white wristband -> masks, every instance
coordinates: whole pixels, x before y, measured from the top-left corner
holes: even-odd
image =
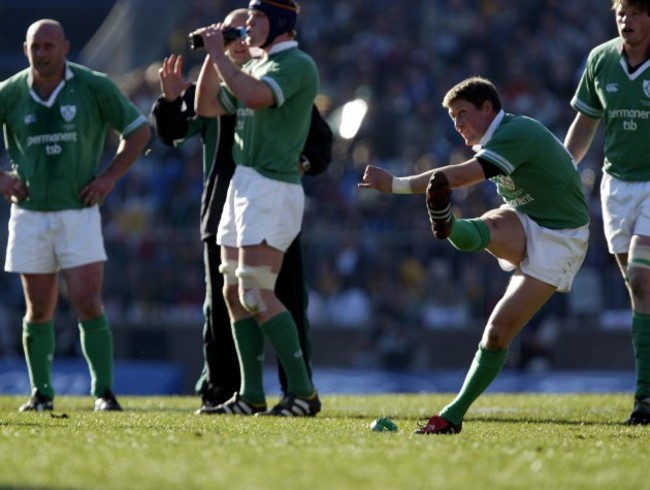
[[[410,179],[407,177],[396,177],[394,176],[392,180],[392,194],[411,194],[412,192],[410,183]]]

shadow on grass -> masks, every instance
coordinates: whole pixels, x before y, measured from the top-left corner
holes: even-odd
[[[160,407],[132,407],[123,408],[123,412],[132,413],[145,413],[152,412],[175,413],[184,413],[198,417],[195,413],[194,413],[196,409],[191,408],[169,407]]]
[[[541,424],[556,425],[579,426],[630,426],[623,421],[604,421],[582,420],[565,420],[545,418],[488,418],[484,417],[476,418],[469,417],[464,420],[463,423],[470,422],[505,423],[528,424]]]
[[[506,424],[528,424],[574,426],[578,427],[583,426],[636,427],[623,421],[602,421],[571,419],[535,418],[529,417],[525,418],[483,417],[468,417],[464,419],[463,423],[477,423],[481,422],[485,423]],[[430,416],[414,417],[410,415],[406,416],[402,416],[395,414],[386,413],[358,414],[351,415],[342,413],[340,414],[335,413],[323,415],[319,414],[316,418],[337,419],[372,420],[380,416],[389,418],[395,422],[407,423],[412,421],[416,422],[428,419]]]
[[[26,421],[9,421],[3,420],[5,421],[0,421],[0,427],[11,427],[15,426],[28,427],[41,427],[42,425],[43,424],[34,422]],[[0,489],[4,487],[0,486]]]

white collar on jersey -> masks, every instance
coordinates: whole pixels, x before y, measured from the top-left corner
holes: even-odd
[[[293,48],[298,46],[298,42],[294,40],[289,40],[280,42],[272,47],[268,52],[266,52],[260,48],[250,48],[250,52],[253,59],[257,60],[257,65],[256,63],[255,68],[267,60],[268,56],[279,52]],[[252,71],[255,69],[251,69],[251,73]]]
[[[505,115],[505,111],[501,109],[490,125],[485,133],[480,140],[479,144],[472,146],[472,151],[476,152],[480,151],[485,144],[487,144],[498,127],[501,123]]]
[[[288,41],[283,41],[276,44],[271,47],[267,54],[269,55],[277,53],[288,49],[293,48],[298,46],[298,42],[295,40],[286,40]]]
[[[49,108],[53,105],[58,95],[65,85],[65,82],[73,77],[74,75],[72,71],[69,67],[66,60],[66,66],[64,78],[57,86],[48,99],[45,101],[40,98],[33,88],[33,73],[34,72],[30,71],[27,82],[30,89],[30,95],[34,101],[45,106]]]

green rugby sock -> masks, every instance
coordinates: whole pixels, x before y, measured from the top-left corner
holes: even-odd
[[[292,317],[287,310],[273,317],[266,322],[261,326],[262,330],[271,343],[278,357],[287,376],[287,390],[301,397],[308,397],[314,394],[314,387],[311,382],[306,368],[297,332],[297,328]]]
[[[457,249],[463,251],[475,252],[484,250],[490,242],[490,232],[486,223],[480,218],[474,219],[453,219],[451,233],[448,238],[449,242]]]
[[[112,334],[105,314],[94,319],[79,322],[80,336],[82,351],[87,362],[89,368],[91,379],[91,394],[96,397],[102,396],[106,390],[111,390],[113,386],[113,349]]]
[[[55,395],[53,387],[51,383],[51,370],[55,347],[54,327],[52,321],[41,323],[29,323],[23,320],[23,331],[22,340],[31,386],[37,389],[41,395],[51,398]]]
[[[232,323],[232,330],[240,366],[241,379],[240,396],[247,402],[253,404],[266,404],[263,382],[264,340],[264,336],[254,317],[249,317]]]
[[[650,315],[634,312],[632,324],[632,338],[635,356],[636,380],[635,396],[643,398],[650,396]]]
[[[440,415],[447,420],[455,424],[460,424],[463,420],[472,403],[484,392],[500,372],[507,359],[508,349],[497,351],[490,351],[480,344],[460,391],[454,400],[441,411]]]

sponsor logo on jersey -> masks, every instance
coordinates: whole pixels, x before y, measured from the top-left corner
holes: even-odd
[[[534,199],[530,194],[526,194],[526,195],[512,199],[507,199],[506,201],[508,205],[516,209],[522,207],[531,203],[535,200]]]
[[[245,118],[253,116],[255,111],[249,108],[237,108],[237,119],[236,130],[239,131],[243,130],[245,122]]]
[[[619,92],[618,91],[618,84],[616,83],[608,83],[606,86],[606,92],[611,93]]]
[[[54,143],[56,144],[46,145],[45,147],[46,153],[48,156],[52,156],[61,154],[62,150],[62,149],[61,145]]]
[[[617,109],[608,111],[610,119],[622,118],[647,120],[650,119],[650,111],[637,109]]]
[[[650,98],[650,80],[644,80],[643,83],[643,90],[645,95]]]
[[[623,124],[623,129],[626,131],[635,131],[639,128],[636,122],[632,120],[632,121],[625,120],[622,124]]]
[[[66,122],[69,122],[73,120],[76,114],[76,106],[72,105],[63,105],[60,107],[60,111],[63,118]]]
[[[27,138],[27,146],[30,147],[36,145],[49,145],[53,144],[69,142],[73,143],[77,142],[77,132],[67,132],[65,133],[60,133],[37,135],[31,136]]]
[[[34,114],[27,114],[24,118],[24,124],[27,125],[33,124],[37,122],[37,116]]]
[[[608,115],[611,120],[621,119],[622,129],[626,131],[636,131],[638,128],[638,121],[646,121],[650,120],[650,111],[637,109],[618,109],[608,111]]]

